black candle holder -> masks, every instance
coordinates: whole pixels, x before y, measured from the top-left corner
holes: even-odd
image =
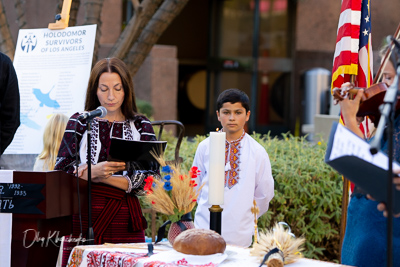
[[[213,205],[209,208],[210,214],[210,230],[214,230],[215,231],[221,235],[221,229],[222,217],[221,217],[223,209],[218,205]]]

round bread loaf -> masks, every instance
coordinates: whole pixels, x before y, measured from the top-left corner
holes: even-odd
[[[205,229],[188,229],[179,234],[176,238],[173,244],[173,248],[177,251],[185,254],[196,255],[207,255],[219,253],[223,253],[226,248],[226,243],[222,236],[216,232],[211,230]]]

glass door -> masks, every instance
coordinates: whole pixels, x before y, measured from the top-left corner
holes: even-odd
[[[249,95],[251,104],[251,113],[249,125],[249,130],[264,133],[271,131],[273,135],[288,131],[290,108],[290,97],[291,91],[290,78],[292,69],[291,48],[291,39],[289,10],[295,8],[286,0],[232,0],[228,1],[213,1],[211,19],[208,67],[207,112],[207,130],[214,130],[219,124],[215,114],[215,104],[217,96],[224,90],[231,88],[237,88],[244,91]]]

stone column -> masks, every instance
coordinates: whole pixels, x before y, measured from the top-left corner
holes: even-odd
[[[178,79],[178,71],[177,46],[160,45],[155,45],[146,59],[133,79],[135,89],[136,97],[143,100],[149,101],[153,107],[153,120],[177,120],[177,101]]]

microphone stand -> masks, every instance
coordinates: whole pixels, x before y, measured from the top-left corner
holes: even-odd
[[[380,143],[384,133],[386,122],[387,122],[388,155],[387,189],[387,201],[386,205],[387,213],[387,267],[393,267],[393,246],[392,242],[393,238],[393,198],[395,189],[393,185],[393,137],[393,129],[395,109],[397,101],[398,87],[400,72],[400,61],[397,64],[397,75],[391,85],[386,92],[383,103],[380,107],[381,115],[374,140],[371,142],[370,153],[375,154],[380,150]]]
[[[94,118],[88,117],[87,120],[87,155],[88,175],[88,230],[87,237],[88,245],[94,245],[94,233],[92,225],[91,200],[91,123],[93,119]]]

